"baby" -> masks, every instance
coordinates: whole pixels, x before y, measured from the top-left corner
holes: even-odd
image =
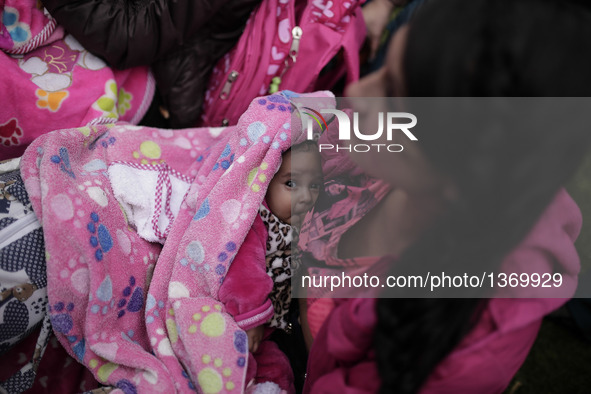
[[[296,242],[295,231],[301,224],[306,213],[312,208],[318,197],[322,186],[322,174],[320,156],[315,142],[308,141],[294,146],[283,154],[281,166],[269,184],[266,196],[253,225],[230,267],[218,294],[220,300],[239,325],[247,334],[250,353],[247,375],[247,382],[254,378],[255,384],[269,381],[277,383],[283,390],[293,391],[293,375],[286,356],[279,350],[276,344],[266,339],[273,330],[264,328],[271,318],[269,326],[289,330],[290,326],[287,317],[291,296],[290,280],[291,276],[291,243]]]
[[[250,352],[247,367],[247,382],[259,383],[274,382],[283,390],[293,392],[293,373],[287,358],[271,340],[265,340],[272,331],[271,326],[289,331],[290,327],[287,316],[291,300],[291,243],[297,244],[296,228],[300,226],[305,215],[317,201],[322,185],[321,159],[316,143],[311,140],[292,147],[282,155],[282,162],[278,171],[270,181],[267,192],[253,223],[231,264],[218,291],[219,300],[241,329],[245,331]],[[149,241],[164,243],[168,226],[172,221],[162,220],[159,212],[153,210],[154,204],[143,201],[154,197],[157,171],[141,171],[124,164],[110,166],[109,172],[115,194],[125,212],[129,223],[134,226],[141,237]],[[188,182],[184,187],[175,177],[172,181],[171,210],[176,213],[189,186]],[[116,179],[126,179],[134,182],[116,184]],[[158,225],[158,232],[153,228],[156,221]]]

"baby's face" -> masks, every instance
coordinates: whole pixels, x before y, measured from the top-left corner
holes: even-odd
[[[289,151],[283,155],[281,167],[270,182],[266,197],[267,202],[272,213],[284,222],[294,226],[300,226],[305,215],[314,205],[319,195],[322,184],[322,174],[320,156],[313,148],[306,151]]]

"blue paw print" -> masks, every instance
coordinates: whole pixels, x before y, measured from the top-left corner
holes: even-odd
[[[146,323],[149,324],[153,323],[155,319],[154,316],[158,317],[164,308],[165,304],[162,300],[158,301],[150,294],[148,294],[146,302]]]
[[[270,111],[277,110],[281,112],[291,111],[292,108],[288,100],[280,95],[272,95],[265,98],[261,98],[257,100],[258,104],[266,107],[266,109]]]
[[[132,292],[132,290],[136,283],[135,277],[131,276],[129,280],[129,286],[125,287],[123,291],[123,298],[120,299],[117,305],[120,310],[117,317],[120,318],[124,316],[126,312],[126,310],[130,312],[138,312],[142,310],[143,304],[143,291],[141,287],[137,287]]]
[[[105,139],[101,141],[101,146],[102,144],[103,148],[107,148],[110,146],[114,145],[116,141],[116,138],[114,137],[110,137],[107,139]]]
[[[230,240],[225,246],[226,251],[219,253],[217,258],[220,263],[215,268],[215,273],[220,276],[226,274],[226,267],[224,264],[230,257],[236,250],[236,244]],[[220,278],[220,283],[223,283],[223,278],[224,277]],[[231,262],[233,258],[231,258],[230,261]]]
[[[141,346],[139,342],[133,339],[133,338],[135,334],[134,330],[131,329],[126,332],[121,332],[121,338],[131,343]]]
[[[278,93],[288,99],[296,98],[300,97],[300,94],[294,92],[289,90],[284,90]]]
[[[89,144],[88,147],[89,150],[93,150],[99,145],[106,149],[110,146],[113,146],[116,142],[116,138],[112,136],[109,136],[109,132],[107,131],[106,131]]]
[[[68,334],[73,327],[73,321],[69,313],[74,309],[74,304],[69,302],[66,306],[63,302],[59,302],[52,306],[50,304],[49,310],[51,314],[51,322],[54,330],[60,333],[64,334]]]
[[[215,163],[212,169],[214,171],[218,169],[219,168],[223,168],[221,169],[226,170],[230,167],[234,160],[235,155],[231,152],[231,149],[229,145],[226,145],[225,149],[223,151],[220,156],[219,161]]]
[[[208,215],[210,211],[209,201],[207,197],[203,202],[200,207],[197,211],[193,218],[193,220],[197,221],[202,219]]]
[[[62,146],[59,150],[59,155],[53,155],[50,160],[54,163],[59,165],[61,170],[69,176],[75,179],[75,175],[72,170],[70,162],[68,149]]]
[[[137,391],[138,392],[136,387],[133,383],[126,379],[121,379],[116,383],[116,387],[121,390],[122,390],[124,394],[137,394]]]
[[[79,341],[77,335],[68,335],[73,328],[74,322],[70,314],[74,309],[74,304],[69,302],[66,306],[63,302],[59,302],[52,306],[49,304],[50,317],[51,323],[54,330],[59,333],[66,335],[67,340],[72,344],[72,350],[79,360],[83,359],[85,352],[85,341],[82,337]]]
[[[186,379],[187,379],[188,382],[187,382],[189,389],[196,392],[197,391],[195,386],[191,380],[190,379],[189,375],[183,369],[182,374],[182,376]]]
[[[248,341],[247,334],[243,331],[239,330],[234,332],[234,349],[240,353],[245,354],[248,352]]]
[[[104,253],[107,253],[113,246],[113,240],[107,228],[103,224],[99,224],[99,215],[93,211],[90,216],[91,221],[87,224],[87,228],[91,236],[89,240],[92,247],[97,248],[94,255],[97,261],[102,261]]]
[[[197,162],[201,162],[209,157],[211,153],[209,151],[210,148],[209,147],[204,151],[207,151],[203,154],[199,155],[196,159]]]

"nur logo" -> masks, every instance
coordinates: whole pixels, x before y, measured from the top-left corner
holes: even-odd
[[[364,152],[386,150],[389,152],[402,152],[403,146],[399,144],[377,143],[370,143],[351,144],[351,139],[352,131],[357,140],[366,141],[375,141],[381,138],[385,130],[387,142],[392,141],[394,132],[402,132],[409,140],[414,141],[418,140],[410,129],[417,125],[417,120],[416,116],[410,113],[402,112],[378,112],[378,130],[372,134],[366,134],[360,131],[359,124],[359,114],[353,111],[353,123],[345,112],[335,109],[321,109],[318,111],[308,107],[302,107],[303,113],[309,116],[307,120],[307,136],[308,140],[314,140],[314,121],[317,123],[321,131],[325,131],[328,127],[323,114],[328,114],[333,115],[338,121],[339,137],[339,141],[350,142],[346,145],[319,144],[319,150],[334,150],[338,151],[343,150],[363,153]],[[398,123],[402,118],[410,121],[403,123]]]

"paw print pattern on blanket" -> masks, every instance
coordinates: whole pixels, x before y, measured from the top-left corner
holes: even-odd
[[[201,162],[209,157],[211,153],[210,151],[210,147],[208,147],[205,149],[205,153],[198,156],[196,159],[197,162]]]
[[[221,313],[222,308],[220,304],[216,304],[212,307],[206,305],[201,308],[201,313],[197,313],[193,314],[192,318],[196,323],[189,326],[188,331],[191,335],[197,333],[199,324],[199,331],[203,334],[209,337],[218,337],[224,334],[226,328],[225,321]]]
[[[204,354],[201,360],[205,367],[199,371],[197,378],[200,388],[206,393],[218,393],[224,391],[229,391],[235,389],[235,383],[231,380],[233,369],[224,365],[222,358],[213,358],[208,354]]]
[[[183,368],[182,372],[182,376],[186,379],[187,379],[187,384],[190,390],[191,389],[193,391],[197,391],[195,386],[192,381],[191,381],[189,376],[185,370]]]
[[[141,164],[159,164],[162,153],[161,147],[156,143],[150,140],[142,142],[139,147],[138,151],[134,151],[132,154],[135,159],[140,161]]]
[[[256,121],[248,125],[247,130],[247,135],[248,139],[243,137],[240,141],[240,146],[246,146],[249,144],[249,140],[252,145],[256,145],[261,139],[265,143],[270,143],[270,136],[264,135],[267,131],[267,127],[264,123],[259,121]]]
[[[226,170],[230,167],[234,160],[235,155],[231,152],[231,148],[230,145],[226,145],[226,146],[222,152],[218,161],[214,165],[212,169],[214,171],[220,169]]]
[[[292,109],[291,105],[288,100],[281,95],[277,94],[278,95],[272,95],[265,98],[261,98],[256,101],[260,106],[265,106],[268,111],[272,111],[274,110],[282,112],[291,111]]]
[[[103,280],[95,292],[96,298],[100,303],[93,304],[90,309],[92,313],[96,314],[100,312],[105,316],[109,311],[109,309],[113,307],[115,302],[113,298],[113,284],[111,279],[108,274]],[[102,310],[100,302],[102,302]]]
[[[150,324],[154,322],[154,316],[159,317],[163,310],[165,306],[164,300],[157,301],[152,294],[148,294],[146,302],[146,324]],[[172,316],[174,313],[171,308]]]
[[[136,287],[132,290],[136,283],[135,277],[131,276],[129,280],[129,286],[125,287],[123,291],[123,297],[118,302],[117,307],[120,309],[117,315],[118,319],[124,316],[127,310],[129,312],[138,312],[142,310],[143,304],[143,291],[141,287]]]
[[[205,255],[205,251],[202,244],[198,239],[190,242],[186,249],[186,256],[179,261],[181,266],[188,266],[193,271],[197,271],[200,273],[204,273],[211,270],[212,267],[207,263],[203,263]],[[224,251],[220,252],[217,257],[220,264],[216,265],[214,270],[217,275],[221,276],[220,284],[227,269],[223,263],[229,259],[231,260],[237,248],[234,242],[231,241],[226,243]]]
[[[54,313],[51,317],[52,327],[58,332],[64,334],[68,334],[73,327],[73,320],[70,313],[74,308],[74,303],[68,303],[66,307],[63,302],[59,302],[54,305],[49,307],[50,312]]]
[[[55,164],[59,165],[60,170],[72,178],[76,178],[71,166],[70,161],[68,149],[64,147],[61,147],[57,155],[53,155],[50,160]]]
[[[89,144],[88,147],[89,150],[94,150],[96,147],[101,146],[106,149],[107,148],[116,144],[116,137],[110,135],[109,131],[106,131]]]
[[[252,191],[256,193],[260,192],[263,188],[262,187],[269,177],[273,178],[272,177],[273,175],[269,173],[269,166],[267,162],[263,162],[260,166],[251,170],[247,178],[248,185],[249,185]]]
[[[233,345],[235,350],[244,355],[245,356],[239,356],[236,361],[236,365],[241,368],[244,368],[246,364],[246,358],[248,355],[248,338],[246,333],[242,330],[234,331],[234,336]]]
[[[95,179],[92,181],[86,181],[81,183],[77,186],[78,190],[84,192],[95,202],[100,206],[104,208],[108,205],[108,199],[107,194],[103,186],[103,182],[99,179]]]
[[[96,249],[94,256],[97,262],[102,260],[105,253],[109,252],[113,246],[113,240],[106,226],[99,223],[100,218],[98,214],[93,211],[90,215],[91,221],[87,225],[87,229],[91,235],[89,241],[92,247]]]
[[[83,171],[81,171],[81,175],[99,176],[103,176],[108,177],[107,172],[107,165],[104,160],[98,159],[94,159],[86,163],[83,167]]]
[[[224,264],[229,258],[231,259],[229,254],[233,254],[236,250],[236,244],[230,240],[225,246],[225,251],[220,252],[217,257],[217,259],[220,263],[215,268],[215,273],[220,276],[220,283],[222,283],[226,272],[226,267]]]
[[[121,379],[116,383],[116,387],[122,391],[124,392],[122,393],[128,394],[137,393],[137,389],[135,385],[130,381],[126,379]]]
[[[134,338],[135,332],[133,329],[130,329],[126,332],[122,331],[121,334],[121,338],[131,343],[133,343],[139,346],[143,346],[136,340],[132,338]]]
[[[209,200],[207,197],[203,202],[200,207],[195,214],[193,218],[194,222],[200,220],[204,218],[210,213],[210,209]]]
[[[72,344],[70,347],[80,362],[83,358],[85,353],[85,342],[84,338],[79,339],[77,335],[72,334],[71,331],[74,325],[74,322],[70,313],[74,310],[75,306],[71,302],[66,305],[62,302],[58,302],[52,306],[49,306],[50,318],[53,329],[59,333],[66,335],[67,340]]]

